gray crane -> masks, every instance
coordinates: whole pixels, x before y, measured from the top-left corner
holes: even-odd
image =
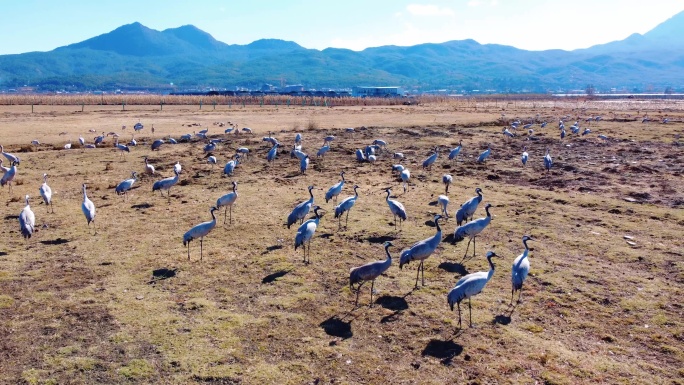
[[[468,218],[472,218],[478,206],[483,199],[481,187],[476,189],[477,196],[474,197],[463,203],[457,211],[456,216],[457,226],[462,226],[463,222],[468,220]]]
[[[465,239],[465,237],[469,237],[469,241],[463,259],[465,259],[471,242],[472,240],[473,246],[473,258],[475,255],[475,239],[478,234],[486,228],[491,221],[491,215],[488,209],[493,206],[490,204],[485,205],[486,217],[479,218],[456,228],[454,235],[454,243],[458,243]]]
[[[460,279],[459,280],[454,288],[450,290],[447,296],[448,303],[452,311],[453,311],[455,303],[458,307],[459,319],[459,330],[461,327],[461,313],[460,304],[464,299],[468,299],[469,316],[470,326],[472,327],[471,297],[480,293],[484,288],[487,283],[492,277],[495,270],[495,266],[492,261],[492,257],[498,256],[494,252],[490,251],[485,254],[491,269],[487,272],[485,271],[468,274]]]
[[[230,224],[232,224],[232,207],[238,197],[237,188],[237,182],[233,181],[232,183],[233,187],[233,191],[222,196],[217,199],[216,207],[218,208],[226,206],[224,213],[224,220],[223,224],[225,225],[227,212],[230,211]]]
[[[404,222],[407,218],[406,210],[402,203],[396,200],[389,199],[391,194],[390,188],[383,189],[387,194],[386,199],[387,205],[388,203],[389,208],[393,215],[393,219],[395,228],[396,230],[397,224],[397,217],[399,217],[400,228],[403,220]]]
[[[39,187],[39,192],[45,204],[48,208],[48,212],[54,213],[54,208],[52,202],[52,191],[50,187],[47,183],[48,176],[45,172],[43,175],[43,184]]]
[[[521,300],[522,290],[523,284],[528,275],[530,268],[529,257],[528,259],[529,251],[527,241],[534,240],[529,235],[523,235],[522,240],[525,249],[522,254],[515,259],[512,265],[512,280],[511,303],[512,305],[515,291],[519,289],[519,297],[518,301],[520,304]]]
[[[422,284],[424,287],[424,261],[434,252],[441,241],[442,232],[438,222],[443,217],[439,214],[434,216],[434,222],[437,229],[436,234],[432,237],[425,239],[414,244],[409,248],[402,251],[400,257],[400,269],[402,269],[404,265],[414,260],[420,261],[420,264],[418,268],[416,277],[415,288],[418,288],[418,281],[419,275],[422,270]]]
[[[318,212],[321,208],[318,206],[314,206],[313,209],[316,218],[308,220],[301,225],[298,229],[295,239],[294,247],[296,251],[299,246],[302,246],[304,250],[304,263],[310,263],[310,244],[317,227],[319,223],[320,217]],[[307,257],[307,243],[308,245],[308,260]]]
[[[170,201],[170,190],[174,185],[178,183],[179,179],[179,173],[175,168],[174,171],[175,177],[168,177],[161,180],[154,182],[152,190],[153,192],[159,190],[162,196],[165,189],[167,192],[167,197]]]
[[[350,269],[349,286],[351,291],[356,291],[356,297],[355,306],[358,306],[358,300],[361,288],[364,283],[368,281],[372,282],[371,291],[370,289],[371,296],[370,305],[372,308],[373,302],[373,297],[374,283],[376,278],[388,270],[392,262],[392,258],[388,248],[394,245],[387,240],[384,244],[385,251],[387,256],[385,260],[381,260],[368,263],[362,266]],[[354,284],[358,284],[356,289],[352,288]]]
[[[358,194],[357,190],[359,186],[355,185],[353,188],[355,195],[346,198],[335,207],[335,213],[334,218],[338,218],[338,230],[341,226],[341,217],[345,212],[347,213],[345,223],[345,229],[348,224],[348,216],[351,209],[355,203],[358,198]]]
[[[340,181],[329,188],[325,195],[325,199],[326,203],[332,199],[335,203],[337,202],[337,198],[341,192],[345,182],[345,177],[344,179],[345,172],[343,171],[340,173],[341,177],[341,181]]]
[[[19,219],[20,229],[22,235],[24,239],[30,239],[35,229],[35,216],[29,205],[29,195],[26,195],[25,198],[26,205],[23,209],[19,215]]]
[[[95,206],[91,200],[87,197],[86,188],[86,184],[82,184],[83,196],[83,200],[81,208],[87,221],[88,227],[92,221],[94,225],[95,229],[95,235],[97,231],[95,225],[95,219],[96,211]]]
[[[210,208],[210,213],[212,217],[211,221],[204,222],[194,226],[183,235],[183,246],[187,245],[188,251],[188,260],[190,260],[190,242],[195,239],[200,238],[200,248],[201,254],[200,261],[203,257],[203,238],[215,227],[216,223],[216,218],[213,212],[219,209],[215,206]]]
[[[308,187],[308,191],[310,195],[310,199],[297,204],[290,214],[288,215],[287,222],[287,226],[288,230],[298,219],[301,223],[308,214],[312,207],[314,203],[314,197],[312,191],[315,187],[312,185]]]

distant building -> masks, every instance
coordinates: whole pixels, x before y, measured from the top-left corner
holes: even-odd
[[[286,85],[283,90],[283,92],[287,93],[296,92],[300,92],[304,91],[304,86],[302,85]]]
[[[405,96],[404,90],[400,87],[354,87],[352,92],[352,96],[359,97],[398,97]]]

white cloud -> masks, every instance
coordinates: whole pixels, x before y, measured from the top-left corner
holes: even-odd
[[[482,1],[484,0],[471,0],[466,4],[470,7],[477,7],[483,5],[487,5],[493,7],[498,5],[498,0]]]
[[[452,16],[456,13],[453,10],[447,7],[440,7],[435,5],[421,4],[409,4],[406,8],[409,13],[414,15],[421,16]]]

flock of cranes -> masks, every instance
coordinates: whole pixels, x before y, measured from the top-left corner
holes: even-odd
[[[400,252],[399,269],[415,260],[418,264],[414,288],[418,288],[419,278],[425,286],[425,261],[436,251],[442,241],[442,221],[449,218],[449,188],[454,178],[448,173],[441,177],[445,190],[437,199],[441,211],[432,218],[437,232],[432,236],[417,242]],[[325,210],[314,203],[315,185],[309,185],[308,190],[309,198],[296,205],[286,219],[287,229],[299,221],[299,226],[293,236],[295,252],[301,246],[305,263],[311,263],[311,244],[321,220],[321,211]],[[453,234],[454,244],[469,238],[462,261],[467,259],[471,241],[473,245],[472,259],[476,256],[476,237],[491,224],[490,202],[483,207],[487,216],[473,220],[474,215],[483,198],[483,191],[478,186],[475,190],[476,195],[460,205],[454,214],[457,226]],[[200,260],[203,260],[203,241],[216,226],[216,211],[224,208],[224,223],[233,224],[232,209],[238,197],[237,182],[232,180],[232,191],[219,197],[209,211],[212,220],[192,226],[182,237],[183,246],[187,246],[187,255],[190,260],[190,245],[193,240],[200,240]],[[491,270],[466,275],[459,280],[446,297],[451,310],[456,304],[459,314],[459,328],[461,324],[460,303],[467,298],[470,311],[470,298],[481,292],[494,273],[495,265],[491,259],[498,256],[490,251],[485,255]],[[361,287],[367,282],[371,282],[371,307],[376,279],[390,268],[393,260],[389,249],[394,246],[390,241],[384,243],[386,259],[366,264],[350,270],[349,287],[356,292],[355,307],[358,303]],[[340,180],[327,190],[324,197],[326,203],[333,202],[334,218],[338,220],[338,229],[342,228],[342,216],[345,216],[345,229],[348,225],[349,213],[359,199],[358,184],[352,187],[354,194],[337,202],[345,187],[345,171],[340,171]],[[526,243],[533,239],[525,234],[522,239],[525,251],[513,261],[511,303],[515,291],[520,291],[519,302],[522,297],[522,288],[529,271],[529,249]],[[400,231],[409,216],[405,207],[399,200],[393,199],[390,187],[384,189],[386,203],[392,216],[395,229]],[[355,152],[356,161],[374,163],[388,146],[387,140],[377,139],[369,145]],[[178,183],[182,168],[179,161],[173,167],[173,176],[154,181],[152,191],[158,191],[170,201],[170,189]],[[25,196],[26,205],[19,215],[21,233],[24,238],[30,238],[35,228],[35,216],[29,205],[29,195]],[[246,147],[238,147],[224,166],[223,174],[230,177],[241,163],[247,160],[251,150]],[[218,161],[214,153],[223,140],[208,138],[206,129],[192,135],[207,142],[203,149],[206,154],[207,162],[214,166]],[[10,162],[11,168],[2,167],[3,174],[0,184],[10,186],[15,177],[20,160],[15,155],[8,153],[0,146],[3,157]],[[297,133],[290,155],[300,161],[300,174],[305,174],[311,162],[309,155],[302,151],[302,135]],[[83,200],[81,207],[88,226],[92,223],[96,234],[96,207],[87,195],[87,185],[82,184]],[[116,184],[115,193],[126,199],[127,194],[138,180],[138,172],[132,171],[131,177]],[[278,157],[280,148],[286,147],[270,134],[263,138],[271,147],[266,154],[268,165]],[[392,165],[392,171],[398,172],[405,194],[409,191],[411,174],[408,168],[401,164]],[[44,174],[39,191],[48,209],[54,211],[52,203],[52,191],[47,183],[48,175]],[[440,146],[434,146],[429,156],[422,161],[422,168],[429,172],[440,156]],[[323,145],[317,150],[316,157],[322,161],[336,137],[331,135],[324,137]],[[157,175],[155,168],[145,155],[144,160],[144,172],[151,176]],[[120,144],[117,135],[115,145],[122,157],[131,152],[129,145]],[[457,159],[463,148],[460,140],[458,146],[449,150],[448,160]],[[550,149],[546,147],[546,155],[543,159],[544,167],[548,173],[553,164],[550,154]],[[164,143],[178,143],[169,139],[165,141],[160,139],[154,141],[150,147],[151,151],[159,150]],[[480,153],[475,162],[482,163],[492,154],[489,144],[486,150]],[[529,156],[525,145],[522,156],[522,165],[526,166]],[[403,161],[406,157],[400,152],[394,152],[391,157]],[[102,144],[107,137],[103,134],[95,138],[95,144]],[[505,127],[504,132],[508,138],[516,136]],[[143,128],[139,122],[135,127],[136,133]],[[312,210],[315,218],[305,220]],[[346,133],[353,135],[354,130],[347,129]],[[243,128],[243,132],[251,133],[251,129]],[[86,142],[79,138],[82,145]]]

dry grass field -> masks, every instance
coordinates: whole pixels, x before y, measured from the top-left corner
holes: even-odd
[[[0,144],[21,158],[11,195],[6,185],[0,192],[2,216],[0,252],[0,383],[7,384],[446,384],[457,383],[594,384],[599,383],[684,384],[684,154],[680,135],[684,133],[684,105],[673,101],[548,101],[493,103],[465,101],[407,106],[202,108],[195,106],[90,106],[42,105],[0,105]],[[450,215],[480,187],[485,197],[474,217],[484,217],[484,203],[492,203],[493,220],[477,239],[477,257],[462,261],[467,241],[453,244],[454,218],[442,222],[443,242],[425,264],[425,286],[414,289],[417,262],[398,269],[400,250],[435,234],[433,219],[444,173],[452,173]],[[466,310],[463,330],[458,330],[458,315],[447,306],[446,294],[463,274],[489,269],[483,254],[489,249],[497,253],[495,274],[482,293],[472,298],[473,328],[468,327]],[[306,186],[314,185],[315,202],[325,210],[311,245],[311,264],[303,264],[301,249],[293,250],[296,226],[286,229],[285,219],[295,204],[308,198]],[[234,181],[239,183],[232,224],[222,225],[222,210],[216,227],[205,239],[203,260],[195,240],[189,261],[181,237],[191,226],[210,219],[209,209]],[[393,266],[375,282],[374,306],[369,307],[369,285],[365,285],[357,308],[348,286],[349,268],[384,258],[383,241],[392,240]],[[337,181],[343,169],[347,179],[341,198],[351,195],[354,183],[361,187],[347,227],[339,230],[332,203],[324,202],[324,192]],[[206,163],[202,141],[162,146],[160,152],[149,150],[152,140],[206,129],[210,138],[226,138],[214,153],[220,163],[213,169]],[[530,275],[525,284],[522,302],[509,307],[511,263],[522,251],[521,236],[531,234]],[[101,149],[80,149],[77,140],[81,135],[90,143],[99,132],[117,132],[128,143],[135,122],[146,124],[136,138],[139,144],[122,158],[109,136]],[[536,118],[550,125],[508,140],[501,132],[508,120]],[[151,191],[152,181],[170,176],[177,160],[183,165],[180,184],[171,189],[170,200]],[[379,138],[388,141],[388,151],[379,155],[377,163],[357,163],[353,152]],[[17,218],[29,193],[37,230],[29,241],[22,239]],[[409,214],[402,230],[396,230],[382,190],[388,186]],[[393,150],[405,153],[404,165],[412,171],[410,190],[405,194],[391,168]],[[299,176],[299,162],[288,156],[296,132],[304,136],[304,151],[312,155],[310,170]],[[250,147],[250,157],[229,177],[222,176],[222,167],[239,146]],[[96,236],[81,212],[83,182],[97,209]],[[269,148],[261,139],[269,130],[285,145],[272,165],[264,159]],[[55,214],[49,214],[38,193],[44,172],[53,191]],[[255,135],[225,135],[216,122],[229,122],[253,128]],[[142,175],[125,200],[113,188],[135,171]],[[436,144],[444,148],[432,170],[422,170],[421,164]],[[337,136],[324,160],[313,156],[329,133]],[[593,132],[585,136],[571,135],[569,126],[577,119]],[[559,117],[568,115],[568,136],[561,144],[557,127]],[[544,173],[542,157],[548,146],[555,163],[550,173]],[[448,161],[446,154],[461,141],[464,148],[457,160]],[[474,161],[489,143],[493,153],[484,165]],[[157,176],[143,175],[145,155],[157,169]],[[519,158],[525,144],[531,157],[525,169]],[[356,127],[354,136],[344,134],[344,127]],[[599,115],[602,121],[585,122],[584,118]],[[71,139],[72,150],[61,149]],[[653,120],[642,124],[644,114]]]

